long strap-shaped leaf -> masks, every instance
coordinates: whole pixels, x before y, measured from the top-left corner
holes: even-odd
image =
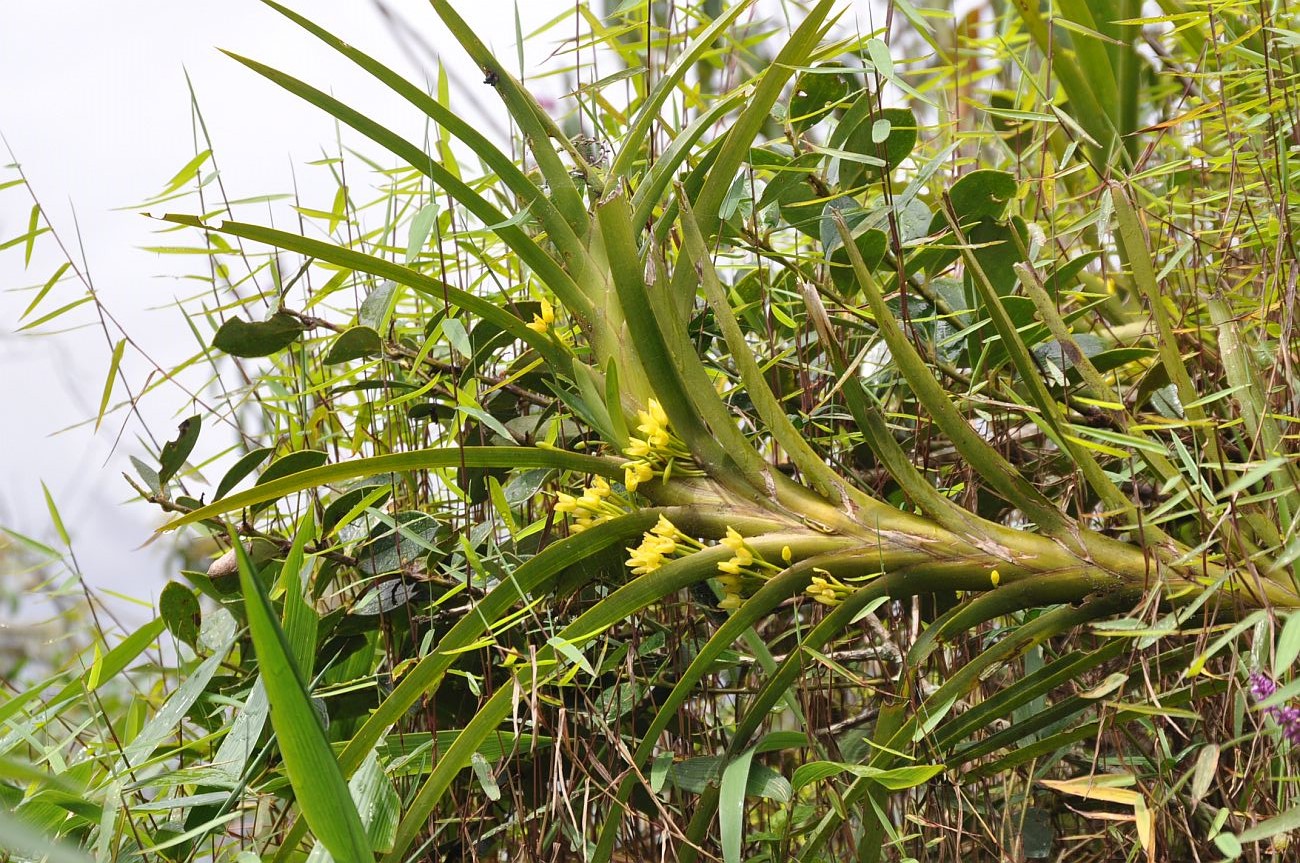
[[[290,646],[277,620],[266,594],[238,537],[232,533],[232,543],[237,552],[239,576],[253,642],[271,710],[271,719],[277,742],[298,806],[311,829],[336,861],[352,863],[374,860],[366,832],[352,799],[345,779],[331,750]]]
[[[750,744],[782,694],[788,691],[805,668],[807,650],[818,651],[852,624],[854,618],[874,600],[895,595],[905,584],[904,576],[896,573],[879,577],[848,596],[809,631],[799,643],[800,650],[792,651],[749,703],[739,720],[728,747],[728,755],[735,751],[742,750]],[[685,831],[685,840],[678,849],[679,863],[693,863],[697,858],[697,849],[703,841],[719,804],[719,790],[710,784],[696,800],[692,817]]]
[[[518,225],[422,149],[346,104],[300,80],[251,59],[226,51],[227,55],[380,144],[413,168],[427,176],[462,204],[510,247],[561,300],[571,312],[588,318],[591,312],[590,303],[567,272]]]
[[[687,507],[646,508],[554,543],[516,569],[511,578],[495,586],[477,604],[472,612],[461,617],[419,662],[402,677],[398,685],[370,715],[338,758],[345,776],[351,776],[370,750],[420,699],[433,693],[447,670],[511,608],[549,586],[559,574],[579,562],[614,546],[623,546],[653,526],[661,514],[685,532],[695,536],[721,535],[729,524],[746,533],[760,533],[777,527],[770,521],[748,517],[727,517],[717,512],[703,512]],[[305,825],[294,826],[277,861],[285,860],[301,839]]]
[[[952,403],[947,393],[933,376],[918,352],[904,333],[886,304],[876,281],[858,254],[847,225],[837,213],[836,222],[857,278],[894,363],[908,383],[917,399],[976,471],[995,491],[1021,510],[1045,533],[1058,537],[1071,535],[1075,528],[1050,500],[1035,488],[999,453],[973,429]]]
[[[937,579],[924,575],[932,560],[931,552],[908,549],[859,547],[852,550],[829,550],[817,557],[804,558],[770,580],[720,627],[687,667],[641,737],[642,743],[633,754],[634,771],[621,782],[593,854],[594,863],[605,863],[612,852],[625,807],[638,780],[636,773],[646,766],[662,733],[694,690],[695,685],[721,653],[735,642],[739,635],[792,596],[806,588],[815,572],[824,571],[839,577],[863,576],[882,569],[899,573],[883,576],[853,595],[863,603],[876,596],[888,595],[890,591],[924,591],[959,584],[974,588],[986,577],[987,568],[977,563],[969,564],[969,572],[954,582],[954,574],[947,572]],[[737,728],[728,755],[733,758],[748,746],[759,724],[792,683],[802,667],[804,656],[797,650],[783,662]],[[813,628],[816,635],[803,642],[816,649],[838,631],[834,623],[823,629]],[[777,539],[767,538],[751,541],[758,550],[777,543]],[[689,846],[677,850],[685,859],[694,855]],[[848,617],[835,617],[839,624],[847,625]]]
[[[517,699],[522,698],[524,689],[534,684],[530,671],[524,671],[515,686],[502,686],[467,725],[447,752],[443,754],[409,806],[399,826],[392,851],[383,858],[385,863],[399,863],[412,842],[426,827],[428,819],[455,776],[466,767],[486,736],[494,731],[506,717]],[[717,564],[730,556],[731,548],[715,546],[673,562],[637,578],[591,608],[565,627],[553,640],[572,643],[585,641],[617,622],[635,614],[673,592],[697,583],[715,573]],[[807,553],[832,546],[834,538],[815,536],[782,536],[777,535],[754,541],[755,551],[778,554],[781,545],[790,544]],[[546,667],[555,657],[555,648],[548,643],[538,651],[535,667]]]
[[[744,11],[752,5],[753,0],[740,0],[724,10],[721,15],[705,28],[700,33],[660,76],[630,122],[623,139],[623,146],[610,167],[610,175],[616,182],[628,176],[635,161],[651,140],[651,128],[665,102],[691,67],[709,50],[715,50],[716,39]]]
[[[1094,598],[1078,606],[1068,605],[1057,607],[1020,627],[957,671],[923,703],[920,710],[905,722],[870,762],[872,766],[881,767],[894,758],[889,752],[908,747],[919,723],[944,706],[955,702],[973,687],[988,668],[1005,661],[1032,644],[1086,622],[1109,615],[1137,598],[1141,590],[1120,589]],[[795,859],[803,862],[815,859],[826,842],[844,821],[839,812],[828,812]],[[858,805],[870,793],[879,791],[870,780],[860,778],[853,782],[843,796],[845,808]],[[864,843],[865,857],[861,853],[859,859],[873,861],[879,858],[882,845],[869,839]]]
[[[423,274],[413,269],[382,258],[330,243],[275,229],[241,222],[225,221],[213,227],[199,218],[187,215],[165,214],[163,220],[219,232],[266,244],[350,269],[392,280],[440,302],[445,301],[489,321],[535,350],[546,359],[554,372],[566,376],[573,360],[550,338],[529,329],[523,321],[488,300]]]
[[[514,121],[518,124],[550,188],[558,209],[577,235],[582,236],[586,233],[588,221],[586,208],[575,183],[551,143],[552,138],[571,153],[577,163],[582,164],[571,144],[533,97],[488,50],[480,39],[446,0],[430,0],[430,4],[446,26],[472,59],[486,74],[501,97]]]
[[[1102,106],[1076,54],[1066,51],[1055,45],[1048,24],[1040,14],[1041,0],[1013,0],[1012,7],[1018,12],[1030,35],[1043,55],[1050,58],[1052,68],[1069,100],[1070,112],[1097,146],[1098,170],[1102,169],[1118,149],[1119,133],[1109,112]]]
[[[1160,542],[1167,539],[1163,531],[1151,525],[1140,525],[1136,508],[1100,466],[1092,452],[1073,435],[1054,396],[1049,392],[1026,346],[968,241],[952,208],[951,200],[945,195],[941,209],[957,244],[965,266],[1000,339],[1038,411],[1033,417],[1035,422],[1056,445],[1071,455],[1074,464],[1089,485],[1108,509],[1123,513],[1131,527],[1145,527],[1146,531],[1139,531],[1139,538],[1144,544]]]
[[[496,174],[508,188],[522,199],[529,211],[546,229],[552,241],[567,253],[574,254],[586,251],[573,229],[539,187],[528,178],[515,162],[473,126],[430,95],[387,66],[330,33],[303,16],[273,0],[262,0],[269,6],[351,60],[383,83],[465,144]]]
[[[650,223],[655,208],[663,204],[662,197],[677,174],[678,168],[690,157],[700,155],[693,147],[703,135],[743,100],[743,91],[736,91],[724,97],[706,112],[697,117],[683,129],[676,133],[663,153],[656,159],[635,189],[632,198],[633,213],[632,222],[638,227]]]
[[[727,422],[733,434],[728,435],[724,429],[710,429],[698,411],[699,394],[690,391],[683,374],[695,368],[703,374],[703,367],[693,350],[685,354],[673,350],[668,343],[669,333],[655,314],[641,266],[627,199],[621,190],[616,190],[598,204],[597,219],[618,298],[628,320],[636,322],[628,332],[658,400],[676,432],[688,446],[698,462],[720,482],[745,496],[754,497],[754,486],[740,482],[736,472],[743,469],[745,455],[753,454],[752,447],[741,437],[738,453],[730,451],[724,443],[735,446],[738,432],[729,416]],[[717,393],[709,388],[715,400]]]
[[[165,531],[273,500],[295,492],[366,476],[460,466],[509,468],[546,467],[577,471],[609,477],[620,477],[624,471],[619,463],[611,459],[537,447],[513,447],[483,446],[431,448],[350,460],[294,473],[224,498],[190,512],[160,528]]]
[[[718,151],[703,187],[693,202],[701,232],[707,238],[714,234],[720,221],[720,207],[740,167],[748,157],[753,141],[767,121],[771,110],[796,68],[806,66],[811,55],[834,20],[827,24],[835,0],[820,0],[809,12],[772,62],[764,71],[745,108],[736,119]],[[672,283],[671,297],[680,309],[688,308],[695,296],[695,278],[693,270],[685,260],[679,260]]]
[[[784,450],[799,469],[827,499],[835,501],[850,499],[857,506],[870,511],[881,509],[885,505],[848,484],[839,474],[832,470],[796,429],[768,384],[738,323],[714,268],[693,211],[683,195],[679,195],[682,228],[686,246],[697,265],[704,294],[713,311],[745,388],[766,429]]]
[[[919,565],[891,572],[852,593],[804,637],[800,644],[802,650],[793,651],[745,707],[728,748],[728,756],[749,746],[782,693],[792,686],[802,672],[808,650],[817,651],[843,632],[869,603],[883,597],[899,599],[955,587],[954,574],[931,566]],[[987,594],[957,611],[984,601],[975,611],[964,614],[957,625],[1003,613],[1008,609],[1038,602],[1081,597],[1095,587],[1091,579],[1067,578],[1068,585],[1052,574],[1034,583],[1027,581],[1005,588],[995,603],[989,600],[997,591]],[[696,803],[696,811],[686,831],[686,842],[680,852],[681,863],[692,863],[696,858],[695,847],[702,841],[717,803],[717,793],[708,789]],[[988,587],[987,570],[973,563],[968,565],[967,586],[978,589]],[[1016,601],[1008,601],[1012,594],[1018,595]]]

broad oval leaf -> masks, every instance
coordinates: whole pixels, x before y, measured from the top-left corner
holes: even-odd
[[[842,189],[849,191],[893,171],[914,150],[918,137],[918,123],[912,110],[904,108],[889,108],[880,111],[860,110],[847,113],[843,122],[849,125],[840,147],[846,151],[876,158],[884,162],[884,167],[845,160],[840,163],[839,184]],[[858,103],[870,106],[875,97],[865,93]]]
[[[326,364],[336,364],[366,357],[374,356],[382,352],[382,340],[378,332],[369,326],[359,325],[350,328],[336,337],[322,361]]]
[[[227,320],[220,328],[214,338],[211,346],[232,356],[244,358],[264,357],[283,349],[297,340],[305,330],[305,326],[297,317],[278,311],[264,322],[250,322],[235,318]]]
[[[301,450],[283,456],[271,463],[258,479],[256,485],[262,485],[283,477],[303,471],[319,467],[327,462],[328,456],[325,452],[314,450]]]
[[[999,219],[1005,212],[1008,204],[1016,192],[1016,181],[1013,175],[1004,171],[982,169],[966,173],[952,185],[949,194],[953,209],[959,221],[963,225],[983,219]]]
[[[168,629],[177,639],[193,648],[197,647],[202,617],[199,603],[192,590],[177,582],[171,580],[162,590],[159,600],[159,612]]]

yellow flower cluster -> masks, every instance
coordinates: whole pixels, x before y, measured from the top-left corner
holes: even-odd
[[[741,589],[745,576],[758,574],[752,570],[756,560],[751,550],[745,545],[744,538],[733,528],[728,526],[726,536],[720,540],[719,544],[732,550],[732,558],[718,563],[718,569],[721,574],[718,578],[725,595],[718,606],[723,609],[735,609],[741,605]]]
[[[540,313],[534,315],[533,321],[525,324],[526,327],[540,334],[545,334],[555,322],[556,318],[554,308],[551,303],[544,298],[540,299]]]
[[[669,426],[668,416],[658,401],[652,398],[648,402],[647,409],[638,411],[638,430],[645,437],[631,437],[625,453],[630,459],[625,465],[625,485],[629,491],[635,491],[640,484],[649,481],[660,473],[666,480],[675,469],[679,474],[699,475],[698,469],[681,467],[680,463],[691,464],[691,455],[684,443],[673,434]]]
[[[681,533],[662,513],[657,523],[650,531],[644,533],[642,543],[636,548],[627,548],[629,555],[626,564],[631,570],[633,575],[643,575],[654,571],[661,567],[665,561],[675,556],[682,549],[678,542],[683,541],[689,546],[698,548],[698,544]]]
[[[592,483],[579,497],[563,492],[557,493],[557,501],[554,508],[555,512],[573,515],[575,520],[570,529],[575,533],[609,520],[625,512],[622,499],[614,494],[608,482],[602,477],[596,476]]]
[[[809,586],[805,590],[806,595],[820,603],[830,606],[836,606],[840,604],[845,596],[852,592],[852,588],[837,579],[827,571],[816,567]]]

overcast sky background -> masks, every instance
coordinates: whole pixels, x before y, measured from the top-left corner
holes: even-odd
[[[205,118],[226,191],[231,199],[297,190],[305,202],[328,209],[335,188],[326,171],[304,166],[336,146],[331,119],[219,53],[218,46],[249,56],[315,83],[417,141],[423,136],[424,119],[329,49],[256,0],[209,4],[156,0],[43,0],[37,3],[7,0],[0,35],[0,131],[13,157],[0,146],[0,164],[19,161],[48,215],[80,264],[82,256],[103,304],[161,367],[167,368],[193,352],[196,344],[171,302],[194,289],[177,278],[188,263],[141,250],[164,241],[152,233],[158,225],[129,208],[156,193],[197,152],[186,72]],[[88,303],[67,318],[85,326],[60,334],[16,334],[16,321],[33,294],[19,289],[42,284],[61,262],[44,236],[29,267],[15,248],[0,254],[0,525],[55,543],[40,486],[44,480],[61,511],[87,583],[149,602],[169,576],[161,548],[141,548],[161,519],[155,508],[127,501],[132,495],[121,476],[131,455],[147,458],[134,422],[118,440],[126,414],[115,414],[95,433],[93,424],[112,348]],[[427,53],[405,41],[371,0],[289,0],[289,5],[418,82],[424,82],[434,63]],[[452,107],[463,110],[470,99],[483,99],[481,75],[445,33],[424,0],[386,0],[386,7],[431,44],[453,75]],[[514,2],[475,0],[454,5],[499,56],[514,58]],[[145,420],[159,442],[170,438],[188,412],[184,395],[172,387],[144,398]],[[0,190],[0,242],[25,232],[31,201],[19,189]],[[560,0],[519,0],[525,34],[574,4]],[[528,74],[540,72],[558,34],[528,44]],[[68,283],[42,305],[49,311],[84,294]],[[148,376],[149,364],[134,356],[123,365],[137,387]],[[857,0],[858,27],[866,31],[870,3]],[[482,105],[503,118],[498,99]],[[555,78],[540,87],[559,89]]]

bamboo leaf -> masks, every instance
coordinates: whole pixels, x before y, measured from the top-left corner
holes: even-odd
[[[114,348],[107,373],[95,422],[95,431],[98,431],[110,400],[120,364],[126,345],[126,339],[124,338],[118,341]]]

